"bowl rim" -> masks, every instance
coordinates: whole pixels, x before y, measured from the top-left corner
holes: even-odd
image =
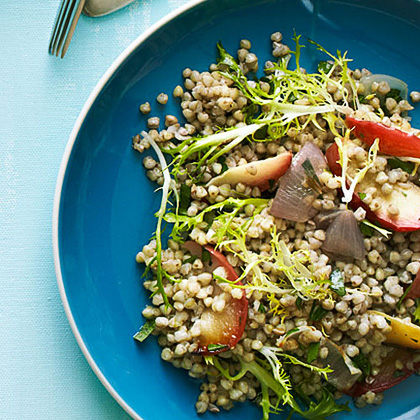
[[[140,45],[153,35],[153,34],[177,17],[189,10],[208,0],[190,0],[190,1],[174,10],[157,21],[136,38],[115,60],[100,79],[90,94],[78,116],[71,132],[64,151],[57,177],[54,197],[52,217],[52,239],[55,273],[60,295],[65,312],[72,331],[78,345],[91,368],[105,388],[129,416],[136,420],[144,420],[124,399],[115,389],[98,366],[89,351],[80,333],[76,323],[67,297],[61,269],[60,258],[60,250],[58,229],[59,229],[60,208],[62,188],[67,168],[72,151],[82,125],[94,102],[105,86],[118,69],[124,62],[135,50]]]

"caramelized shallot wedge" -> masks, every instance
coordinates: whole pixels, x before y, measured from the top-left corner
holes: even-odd
[[[327,229],[331,223],[335,218],[342,210],[338,209],[333,209],[331,210],[323,210],[314,217],[314,221],[318,229],[327,230]]]
[[[306,142],[302,148],[294,157],[290,166],[286,173],[280,179],[279,186],[270,211],[271,214],[276,217],[298,222],[305,222],[315,215],[317,211],[312,205],[317,196],[320,194],[320,185],[318,177],[327,167],[327,163],[323,154],[319,148],[311,142]]]
[[[198,348],[196,353],[203,355],[211,355],[226,351],[234,347],[241,338],[244,331],[247,317],[248,307],[248,302],[244,290],[241,290],[242,294],[239,299],[230,296],[223,310],[218,313],[210,308],[205,309],[200,319],[201,334],[198,338]],[[188,241],[183,246],[190,251],[192,255],[202,258],[203,248],[210,254],[211,260],[208,267],[210,271],[214,271],[218,267],[223,267],[227,274],[226,278],[230,281],[236,281],[238,276],[226,257],[222,253],[207,245],[203,247],[192,241]],[[237,285],[243,285],[239,281]],[[215,285],[215,288],[219,286]]]
[[[407,84],[403,81],[399,79],[389,75],[383,74],[371,74],[363,76],[360,80],[360,84],[364,86],[363,93],[365,97],[372,93],[372,86],[374,83],[378,84],[386,82],[390,88],[399,91],[399,95],[402,99],[407,100],[408,92],[408,88]],[[383,94],[381,95],[377,89],[374,93],[379,96],[384,96]]]
[[[352,211],[348,210],[342,210],[337,212],[337,213],[329,225],[325,233],[326,238],[321,247],[323,251],[338,257],[342,257],[354,259],[363,259],[366,254],[363,236],[359,228],[357,220]]]
[[[239,183],[250,186],[255,186],[259,187],[261,191],[266,190],[270,187],[270,183],[274,183],[286,172],[290,165],[292,158],[292,152],[286,152],[277,156],[263,160],[253,162],[243,165],[231,168],[226,171],[222,174],[214,178],[207,184],[208,186],[212,185],[219,186],[225,184],[235,185]]]
[[[361,370],[356,367],[344,351],[344,349],[337,345],[327,338],[322,338],[320,346],[328,348],[328,356],[324,359],[320,359],[324,368],[328,366],[334,371],[328,374],[328,382],[341,391],[345,391],[351,389],[362,374]]]

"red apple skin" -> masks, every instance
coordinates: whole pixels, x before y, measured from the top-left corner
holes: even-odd
[[[262,191],[269,189],[270,185],[270,181],[275,182],[286,172],[290,165],[292,160],[292,152],[285,152],[274,157],[258,161],[248,163],[248,164],[231,168],[222,174],[212,179],[208,184],[218,186],[225,184],[235,185],[240,182],[245,185],[253,187],[256,186]]]
[[[248,301],[244,290],[242,290],[242,297],[238,299],[231,298],[222,312],[215,312],[210,309],[202,314],[202,324],[208,324],[208,328],[198,338],[199,346],[195,353],[205,356],[213,355],[219,353],[230,350],[238,343],[242,336],[245,328],[248,311]],[[211,254],[211,264],[210,268],[212,271],[220,266],[224,267],[227,273],[227,279],[230,281],[236,281],[238,276],[234,269],[223,254],[208,245],[203,246]],[[202,247],[194,241],[188,241],[183,246],[193,254],[201,258],[202,254]],[[221,345],[226,347],[210,351],[207,347],[211,344]],[[236,284],[242,285],[241,281]]]
[[[353,129],[354,135],[369,146],[372,145],[376,138],[379,138],[379,149],[381,153],[387,154],[392,156],[420,158],[420,138],[414,134],[403,131],[397,128],[387,126],[381,122],[366,121],[347,116],[345,122],[347,127]]]
[[[398,207],[401,213],[397,216],[390,216],[387,211],[385,205],[381,207],[378,211],[374,212],[362,201],[357,193],[357,187],[350,204],[353,209],[361,207],[366,211],[366,218],[372,222],[378,222],[382,227],[401,232],[415,231],[420,229],[420,188],[413,184],[408,192],[409,196],[405,197],[401,194]],[[333,143],[328,149],[326,153],[327,162],[332,173],[337,176],[341,176],[341,167],[339,163],[339,153],[337,144]],[[358,191],[362,193],[363,189]]]
[[[372,383],[368,384],[364,382],[358,382],[353,387],[346,391],[344,393],[354,398],[362,395],[370,391],[377,393],[382,392],[398,384],[416,372],[416,370],[420,368],[420,363],[414,363],[411,369],[406,365],[412,362],[415,353],[399,348],[400,349],[394,349],[382,363],[382,364],[379,368],[379,373],[374,379]],[[395,366],[396,360],[399,360],[405,365],[401,371],[401,375],[395,376],[396,370]]]
[[[420,298],[420,271],[418,271],[414,280],[406,296],[406,299],[416,299]]]

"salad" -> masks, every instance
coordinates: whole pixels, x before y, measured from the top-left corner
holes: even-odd
[[[251,400],[261,407],[264,420],[281,411],[308,419],[323,419],[337,412],[350,410],[348,404],[337,401],[345,394],[353,397],[357,407],[381,403],[385,392],[420,369],[420,197],[420,131],[410,126],[407,84],[397,78],[352,68],[347,53],[332,54],[310,39],[307,47],[319,49],[326,57],[312,74],[300,66],[301,38],[295,34],[293,52],[282,40],[281,32],[272,33],[272,58],[259,73],[259,61],[248,40],[241,40],[236,59],[218,43],[218,60],[203,72],[187,68],[183,71],[184,87],[176,86],[172,96],[179,101],[183,120],[168,114],[163,121],[148,115],[152,107],[148,102],[140,106],[149,127],[133,138],[133,146],[138,152],[154,151],[142,160],[149,179],[158,184],[162,202],[157,212],[155,235],[135,258],[145,266],[143,285],[150,293],[150,304],[141,312],[147,320],[133,338],[141,342],[151,334],[157,335],[162,359],[188,371],[190,377],[203,379],[195,409],[200,413],[231,409],[236,403]],[[161,104],[168,102],[168,95],[162,92],[156,99]],[[420,94],[412,91],[411,101],[418,102]]]

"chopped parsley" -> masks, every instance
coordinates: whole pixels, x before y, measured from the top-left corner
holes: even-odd
[[[318,64],[318,72],[321,73],[325,73],[325,74],[329,73],[333,66],[333,63],[329,61],[320,61]]]
[[[189,186],[183,183],[180,187],[179,202],[179,208],[178,210],[179,214],[186,215],[191,202],[191,186]]]
[[[225,349],[229,347],[228,345],[224,344],[210,344],[207,346],[207,350],[211,352],[212,352]]]
[[[307,360],[308,363],[311,363],[317,359],[319,352],[320,346],[320,342],[315,342],[317,343],[310,343],[308,347]]]
[[[156,326],[155,321],[153,320],[147,320],[141,327],[139,331],[132,337],[139,342],[143,342],[154,330]]]
[[[410,174],[414,171],[415,165],[413,162],[404,161],[398,158],[399,157],[394,157],[389,159],[388,160],[387,162],[389,167],[393,169],[397,169],[399,168],[406,172]]]
[[[211,260],[211,255],[209,251],[203,247],[202,250],[202,255],[201,259],[203,263],[212,261]]]
[[[340,270],[336,268],[332,271],[332,272],[330,276],[330,281],[331,283],[330,288],[340,296],[344,296],[346,293],[346,288],[344,284],[344,278]]]
[[[311,309],[309,316],[309,320],[314,321],[321,321],[328,312],[329,311],[325,309],[320,305],[315,302],[314,302]]]
[[[365,377],[366,377],[370,375],[372,371],[372,367],[370,362],[368,358],[364,353],[360,352],[358,355],[352,358],[354,365],[361,370]]]

